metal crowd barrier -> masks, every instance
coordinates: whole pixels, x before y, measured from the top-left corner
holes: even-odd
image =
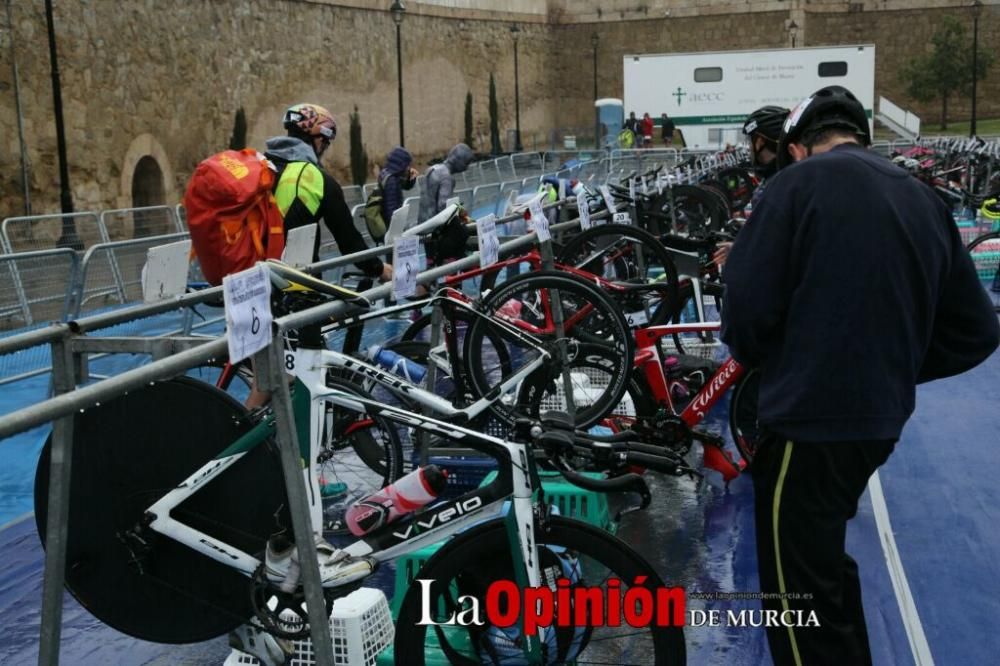
[[[0,439],[49,422],[53,422],[50,484],[39,664],[58,664],[59,658],[70,487],[74,414],[153,382],[173,377],[212,358],[226,354],[226,335],[210,341],[188,337],[103,340],[86,334],[219,298],[222,288],[216,287],[155,304],[140,305],[26,332],[0,340],[0,358],[47,344],[51,351],[55,397],[0,418]],[[303,577],[314,649],[319,664],[330,663],[323,655],[333,655],[329,624],[326,619],[316,555],[308,526],[309,514],[296,444],[297,440],[289,392],[281,359],[281,345],[274,345],[255,356],[261,383],[274,390],[272,401],[276,416],[277,436],[298,548],[304,559]],[[151,354],[158,360],[97,383],[77,388],[80,356],[102,349],[102,345],[110,351]],[[340,315],[346,307],[342,302],[331,302],[275,320],[275,338],[280,339],[282,332]],[[478,252],[465,258],[421,273],[417,279],[425,285],[445,275],[478,265]],[[391,245],[321,262],[309,268],[312,273],[392,252]],[[534,244],[534,233],[501,244],[502,256]],[[390,283],[367,291],[363,294],[373,301],[391,296]],[[578,220],[552,226],[554,234],[577,226]],[[498,222],[514,221],[521,216],[514,214]],[[136,246],[150,239],[125,242]],[[544,207],[563,206],[565,200]]]

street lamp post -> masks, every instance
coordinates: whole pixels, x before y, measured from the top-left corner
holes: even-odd
[[[595,151],[601,147],[600,136],[600,124],[599,111],[596,105],[598,97],[598,87],[597,78],[598,74],[597,65],[597,50],[599,41],[599,37],[597,33],[593,33],[591,37],[591,41],[593,56],[593,94],[595,121]]]
[[[395,23],[396,35],[397,72],[398,82],[398,104],[399,126],[399,142],[401,146],[405,146],[404,137],[404,116],[403,93],[402,56],[401,55],[401,24],[403,20],[405,11],[405,6],[401,0],[394,0],[390,8],[390,12]]]
[[[60,178],[60,197],[62,213],[62,233],[56,243],[57,247],[68,247],[82,251],[83,245],[78,236],[72,216],[74,209],[69,182],[68,164],[60,80],[52,4],[51,0],[46,0],[45,5],[53,96],[53,106],[57,143],[57,154]]]
[[[519,114],[519,79],[518,56],[519,27],[515,24],[509,29],[512,35],[514,48],[515,107],[515,141],[514,152],[521,152],[523,148],[521,141],[520,112]]]
[[[792,44],[792,48],[796,48],[796,39],[798,28],[798,26],[793,19],[788,26],[788,31],[791,37]]]
[[[978,23],[982,10],[982,2],[979,0],[975,0],[972,4],[973,24],[972,63],[971,115],[970,124],[970,138],[976,136],[977,132],[977,91],[978,57]]]

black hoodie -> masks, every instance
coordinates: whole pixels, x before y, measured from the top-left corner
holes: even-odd
[[[843,144],[785,168],[772,179],[746,227],[740,233],[725,266],[722,338],[740,363],[761,368],[759,422],[787,437],[808,441],[897,439],[915,404],[915,384],[964,372],[984,360],[997,348],[1000,331],[994,309],[983,290],[949,211],[932,190],[883,158],[855,144]]]

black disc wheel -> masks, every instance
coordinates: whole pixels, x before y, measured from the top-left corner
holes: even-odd
[[[403,601],[396,625],[395,651],[397,662],[415,666],[440,662],[429,657],[459,665],[528,663],[520,647],[522,637],[516,626],[502,627],[490,623],[483,611],[484,625],[447,626],[419,624],[424,609],[429,609],[433,620],[438,624],[461,608],[469,608],[469,597],[477,599],[479,609],[485,609],[487,590],[492,582],[515,580],[511,543],[502,520],[494,520],[466,531],[443,546],[418,573],[416,578],[433,581],[427,587],[412,584]],[[543,584],[555,590],[557,579],[567,579],[572,589],[587,587],[618,598],[620,609],[625,607],[629,586],[645,577],[642,587],[654,588],[664,584],[651,566],[625,543],[602,530],[576,520],[552,517],[545,528],[536,531]],[[541,646],[540,664],[612,664],[652,666],[685,664],[685,647],[682,626],[631,626],[619,617],[620,626],[603,626],[586,620],[578,626],[561,627],[550,631]],[[556,596],[554,614],[558,618],[560,601]],[[574,615],[569,608],[564,615]]]
[[[66,549],[66,586],[83,607],[104,623],[135,638],[164,643],[199,642],[218,636],[246,622],[252,614],[249,577],[145,526],[149,507],[220,453],[249,428],[244,407],[227,394],[203,382],[181,377],[140,388],[74,416],[72,467]],[[263,553],[268,536],[279,526],[289,526],[279,458],[271,442],[263,442],[170,512],[173,518],[250,554]],[[44,546],[52,439],[44,447],[35,478],[35,517]]]

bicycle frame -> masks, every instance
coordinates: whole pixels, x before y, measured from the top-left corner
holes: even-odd
[[[701,333],[720,330],[721,322],[700,322],[694,323],[653,326],[638,330],[635,334],[637,349],[633,368],[642,372],[656,402],[668,408],[670,412],[676,414],[667,379],[664,371],[657,344],[662,337],[685,333]],[[729,356],[695,395],[678,416],[688,428],[692,429],[703,420],[709,411],[745,374],[745,368]],[[720,472],[727,483],[745,468],[745,461],[734,462],[720,447],[702,440],[705,466]]]
[[[386,525],[345,548],[350,555],[369,555],[382,562],[440,541],[474,524],[501,515],[504,500],[513,495],[512,509],[507,519],[515,522],[521,554],[527,564],[527,579],[532,586],[541,581],[534,532],[533,507],[540,485],[528,444],[501,440],[466,428],[326,387],[325,380],[324,350],[301,348],[293,352],[297,374],[292,397],[293,413],[299,434],[299,447],[303,459],[313,461],[304,467],[314,533],[322,532],[322,504],[315,464],[326,403],[358,413],[377,415],[393,422],[461,441],[464,446],[478,450],[498,460],[500,472],[491,484],[417,514],[413,520]],[[273,416],[268,416],[152,505],[145,511],[151,529],[250,577],[261,563],[256,557],[179,521],[170,512],[228,469],[250,451],[271,437],[275,429]]]

